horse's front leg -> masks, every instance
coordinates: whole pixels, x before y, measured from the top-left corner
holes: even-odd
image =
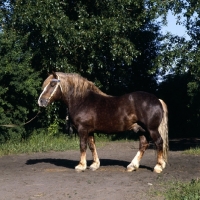
[[[87,146],[88,134],[85,132],[79,132],[80,142],[80,154],[81,152],[80,160],[79,164],[75,167],[75,170],[78,172],[84,171],[87,167],[86,154]]]
[[[93,162],[90,166],[90,169],[93,171],[97,170],[100,166],[100,162],[98,156],[95,143],[94,135],[92,132],[88,138],[88,145],[92,153],[93,158]]]

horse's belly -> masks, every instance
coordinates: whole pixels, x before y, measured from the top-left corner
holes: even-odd
[[[107,123],[105,123],[101,125],[97,125],[95,128],[96,131],[106,133],[111,133],[120,132],[124,131],[124,127],[122,125],[118,125],[113,123],[108,123],[110,124]]]
[[[136,122],[136,118],[135,115],[124,116],[120,115],[122,116],[114,117],[107,117],[96,120],[94,129],[100,132],[111,133],[113,133],[120,132],[128,130],[130,130],[133,124],[134,123]]]

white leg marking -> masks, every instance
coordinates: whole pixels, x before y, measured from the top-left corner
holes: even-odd
[[[162,155],[160,155],[159,157],[158,155],[158,160],[156,166],[154,168],[154,172],[157,173],[161,173],[162,171],[166,166],[166,162],[164,160]]]
[[[130,172],[131,172],[138,169],[139,167],[139,163],[141,159],[141,153],[139,150],[136,155],[129,165],[127,167],[127,171]]]
[[[97,170],[100,166],[100,162],[99,159],[95,162],[94,162],[90,165],[90,169],[93,171]]]
[[[80,162],[79,163],[75,168],[76,171],[78,172],[85,171],[86,167],[87,168],[86,153],[87,152],[82,152],[81,155]]]
[[[81,172],[86,170],[87,166],[86,162],[85,164],[81,164],[81,163],[75,167],[75,171],[77,172]]]
[[[163,168],[162,169],[161,165],[157,164],[154,168],[154,172],[157,173],[161,173]]]
[[[156,164],[156,166],[154,168],[154,172],[157,173],[161,173],[162,171],[166,166],[166,164],[164,160],[162,160],[164,159],[160,160],[158,164]]]

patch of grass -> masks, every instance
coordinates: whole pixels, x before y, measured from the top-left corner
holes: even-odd
[[[5,155],[14,154],[27,153],[38,152],[57,151],[62,151],[72,149],[78,149],[79,145],[79,143],[78,138],[70,138],[66,136],[62,135],[58,136],[59,137],[50,136],[42,134],[38,134],[40,135],[35,135],[31,137],[27,140],[20,142],[21,143],[15,142],[8,142],[4,144],[0,144],[0,156]]]
[[[187,150],[184,151],[184,154],[195,155],[200,155],[200,147],[194,147],[196,148],[191,148]]]
[[[159,200],[200,200],[200,180],[199,178],[195,179],[193,179],[190,181],[185,182],[177,180],[171,180],[167,181],[161,177],[159,178],[158,176],[157,180],[158,182],[154,185],[149,188],[148,194],[150,198],[150,199]]]
[[[66,135],[61,134],[57,135],[50,135],[42,133],[40,134],[34,134],[28,139],[21,142],[16,142],[10,141],[6,143],[0,144],[0,156],[14,154],[26,153],[41,152],[58,151],[75,150],[75,149],[79,150],[79,137],[70,137]],[[95,136],[97,148],[104,145],[109,139],[104,138],[106,137],[101,137],[97,135]]]
[[[191,180],[189,183],[175,182],[168,188],[164,194],[166,200],[199,200],[200,198],[200,179],[195,179],[197,180]]]

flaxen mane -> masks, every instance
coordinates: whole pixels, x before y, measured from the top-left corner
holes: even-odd
[[[72,94],[74,97],[79,96],[84,96],[88,90],[89,90],[102,95],[104,96],[108,96],[107,94],[103,93],[100,89],[95,86],[93,82],[88,81],[87,79],[82,77],[78,74],[74,73],[66,73],[68,74],[61,73],[57,73],[61,80],[61,85],[64,91],[70,91],[70,88],[73,88],[73,90]],[[66,81],[62,81],[63,79],[68,80]]]

